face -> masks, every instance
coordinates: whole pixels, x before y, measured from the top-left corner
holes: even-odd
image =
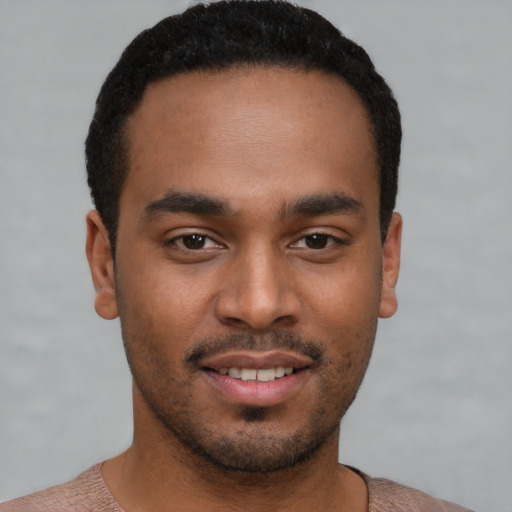
[[[136,428],[152,422],[201,459],[221,467],[245,471],[266,472],[289,467],[314,455],[328,440],[337,439],[339,423],[356,394],[370,358],[378,316],[390,316],[397,307],[393,290],[398,275],[400,219],[395,215],[384,248],[380,239],[378,169],[365,111],[356,94],[339,79],[316,72],[253,68],[212,73],[206,72],[180,75],[148,86],[142,102],[127,124],[129,171],[121,194],[115,270],[109,255],[107,234],[96,212],[89,215],[88,255],[97,292],[96,309],[105,319],[120,316],[125,346],[135,383],[134,403]]]

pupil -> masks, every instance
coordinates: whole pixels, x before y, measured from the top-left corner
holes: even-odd
[[[328,236],[327,235],[319,234],[315,234],[306,237],[306,244],[309,248],[316,249],[320,249],[325,247],[327,243]]]
[[[198,249],[203,247],[205,242],[205,237],[202,235],[192,234],[194,235],[190,235],[183,237],[183,244],[189,249]]]

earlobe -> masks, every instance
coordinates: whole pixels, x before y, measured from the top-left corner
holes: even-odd
[[[96,210],[91,210],[86,217],[87,230],[86,253],[96,294],[95,301],[95,309],[98,315],[105,319],[113,319],[118,316],[118,312],[116,300],[114,270],[114,267],[107,230],[104,225],[99,214]]]
[[[402,233],[402,216],[398,213],[393,213],[386,238],[383,251],[382,276],[382,281],[381,300],[379,314],[380,318],[387,318],[392,316],[396,311],[398,305],[395,290],[399,274],[400,264],[401,235]]]

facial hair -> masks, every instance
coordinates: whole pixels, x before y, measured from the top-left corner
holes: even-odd
[[[181,363],[187,377],[178,379],[168,367],[161,363],[165,358],[160,346],[145,339],[132,340],[122,321],[124,345],[134,381],[151,411],[164,427],[168,434],[174,437],[195,454],[222,470],[264,474],[286,469],[309,460],[330,437],[337,434],[342,417],[356,396],[365,368],[360,375],[356,375],[350,394],[344,393],[342,398],[333,404],[340,376],[353,372],[350,361],[336,365],[326,357],[322,343],[316,340],[306,339],[287,331],[273,331],[260,336],[240,334],[197,342],[186,352]],[[247,350],[264,351],[281,349],[292,351],[309,357],[312,361],[319,387],[314,406],[307,419],[300,428],[284,431],[277,420],[281,405],[270,407],[240,407],[239,420],[229,432],[218,432],[208,424],[194,405],[193,383],[197,373],[197,362],[202,358],[227,351]]]

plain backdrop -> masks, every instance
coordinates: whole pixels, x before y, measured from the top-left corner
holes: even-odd
[[[378,68],[394,89],[403,113],[404,141],[398,209],[404,215],[403,267],[398,289],[400,306],[397,316],[380,324],[373,360],[359,396],[342,425],[340,459],[374,476],[385,476],[482,512],[512,512],[512,371],[512,1],[426,0],[349,1],[319,0],[302,3],[321,12],[369,51]],[[129,445],[132,431],[130,378],[122,349],[118,321],[100,321],[93,311],[93,292],[84,255],[84,215],[91,206],[85,181],[83,143],[100,85],[126,45],[139,31],[188,6],[186,1],[0,0],[0,501],[70,479],[94,463],[118,453]]]

